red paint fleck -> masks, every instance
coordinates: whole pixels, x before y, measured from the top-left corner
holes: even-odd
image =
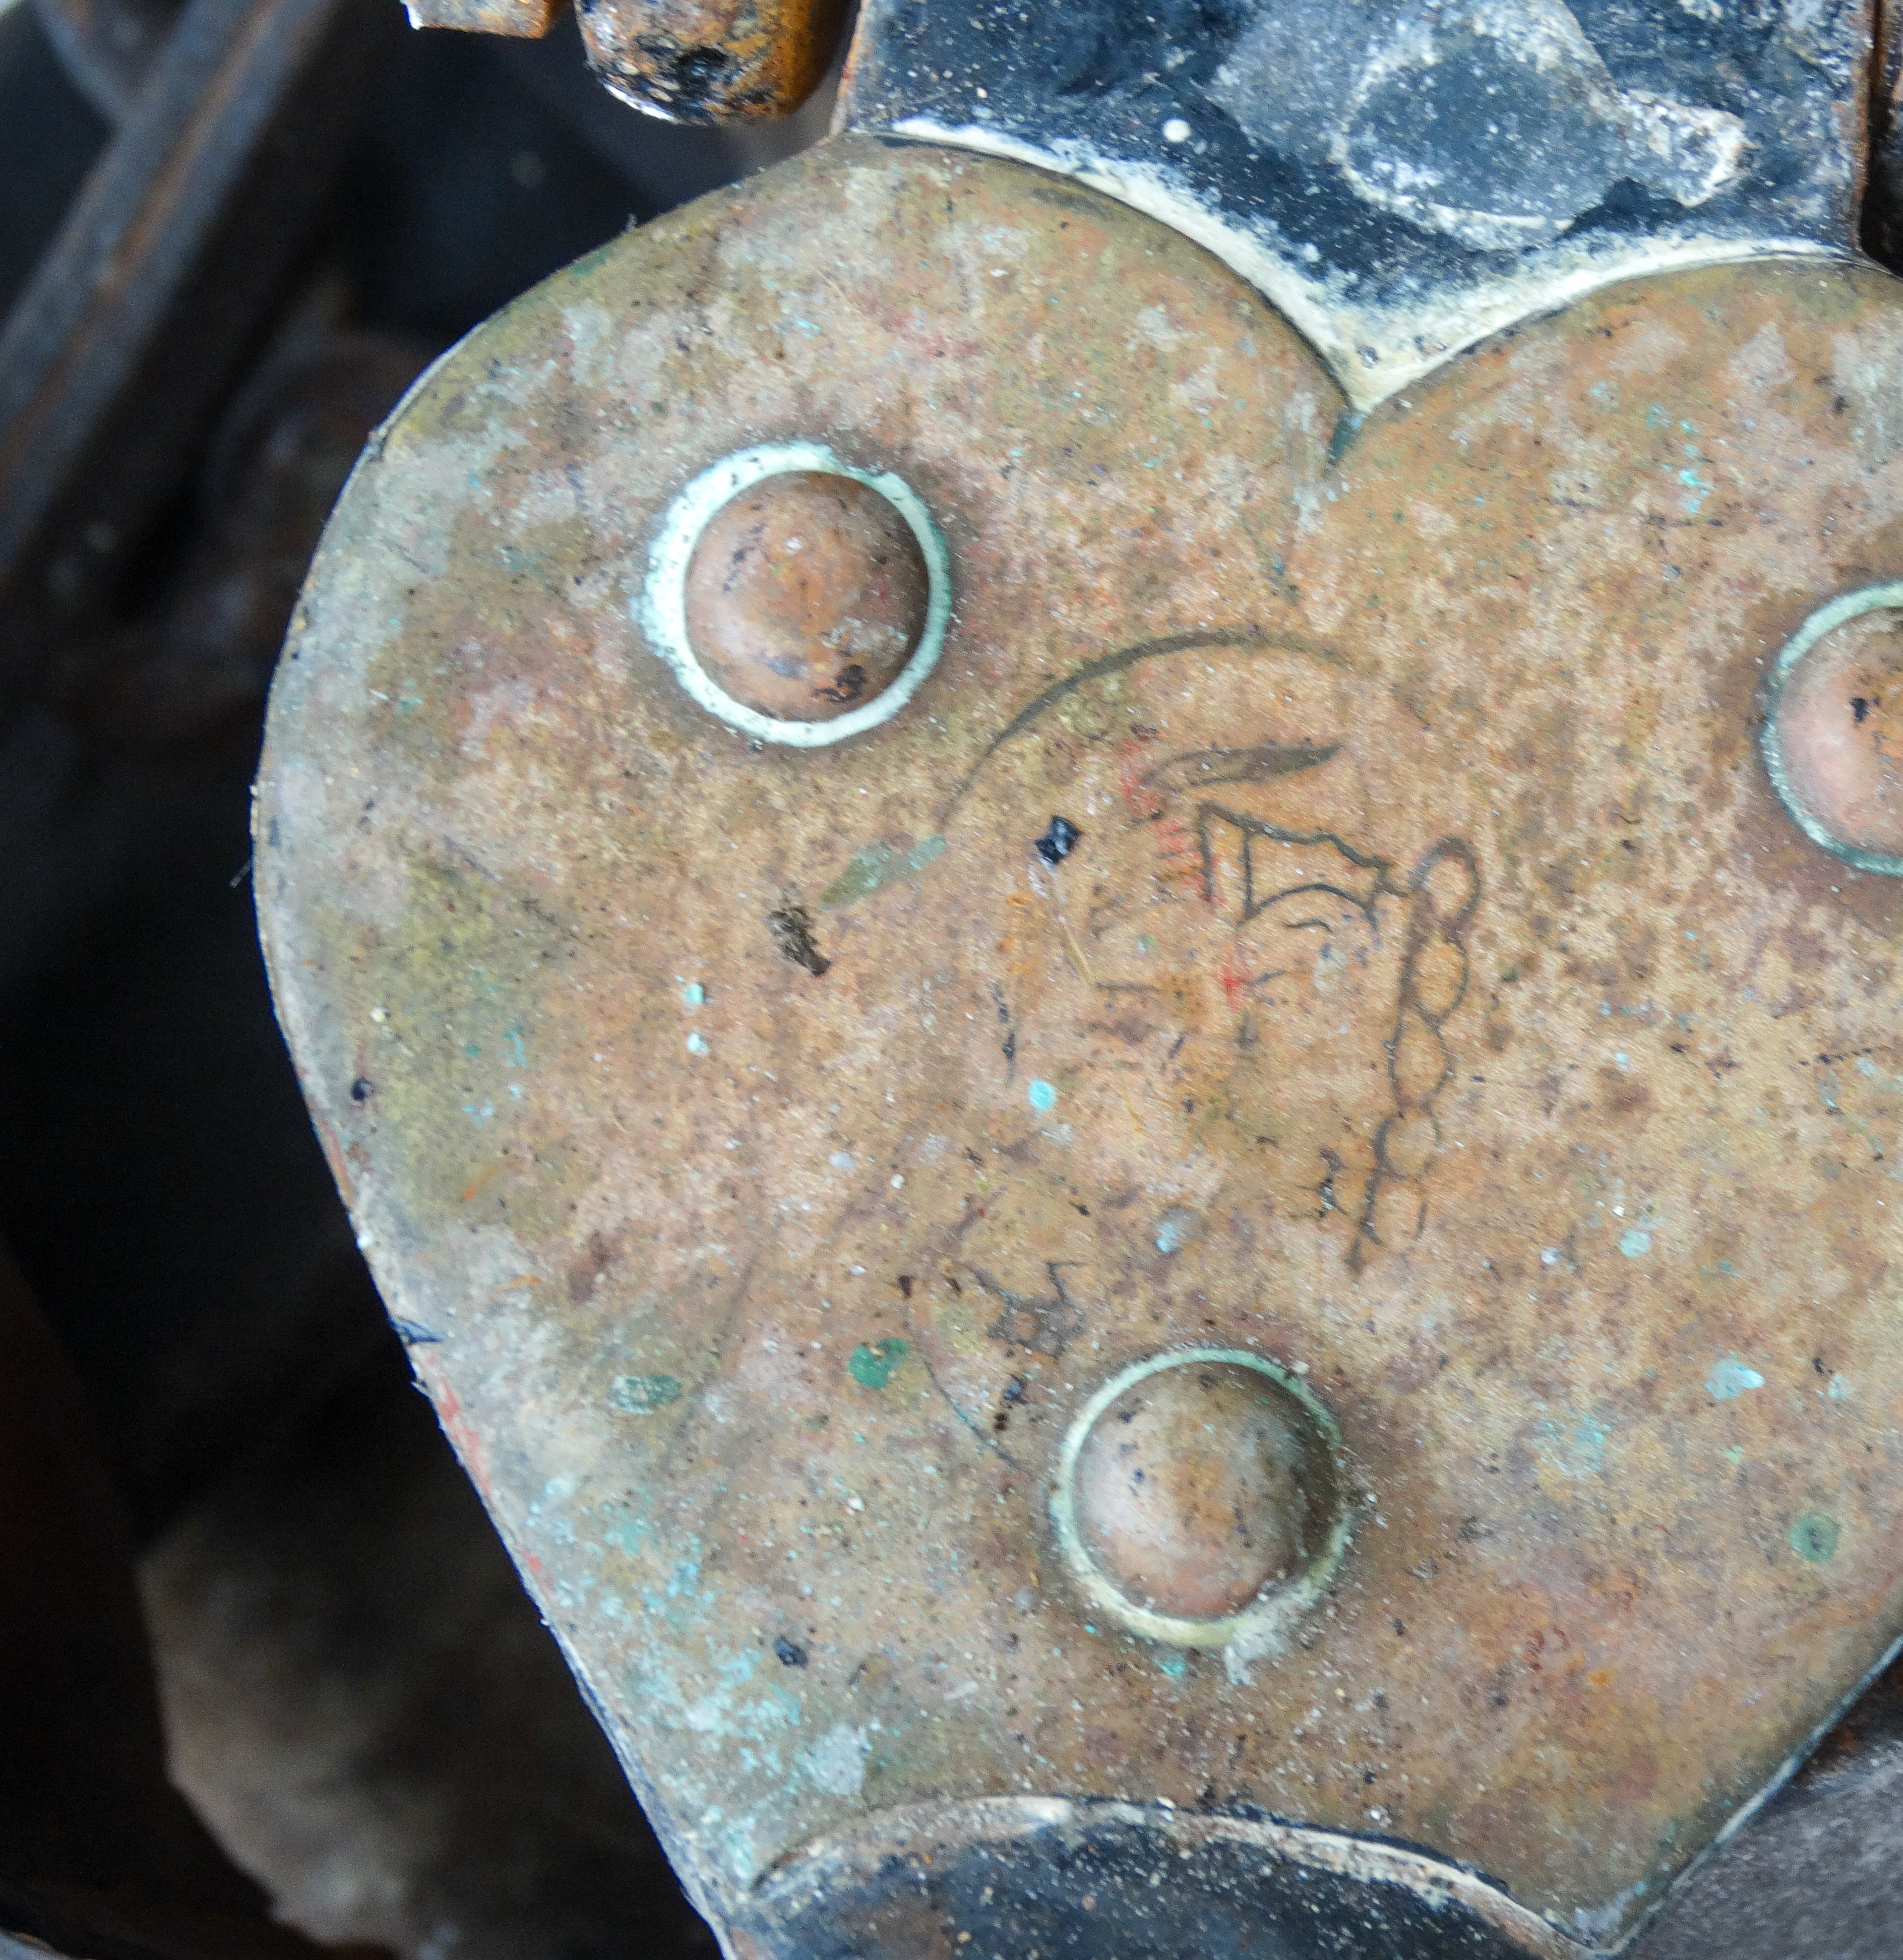
[[[1166,800],[1155,787],[1146,781],[1147,757],[1143,738],[1134,736],[1125,739],[1119,746],[1117,767],[1119,791],[1134,816],[1147,820],[1161,815]]]
[[[431,1394],[441,1424],[486,1507],[493,1508],[491,1477],[484,1444],[478,1430],[468,1419],[453,1392],[426,1373],[427,1363],[418,1363],[418,1373],[426,1376],[425,1384]]]

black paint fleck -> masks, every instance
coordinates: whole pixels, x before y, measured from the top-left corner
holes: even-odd
[[[814,940],[811,917],[802,905],[791,905],[769,914],[767,924],[783,956],[816,978],[826,974],[832,963],[820,953]]]
[[[1035,841],[1035,848],[1045,863],[1054,867],[1063,861],[1072,851],[1083,835],[1077,827],[1061,816],[1052,816],[1047,832]]]

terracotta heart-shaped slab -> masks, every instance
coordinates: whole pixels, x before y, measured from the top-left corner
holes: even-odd
[[[1903,307],[1875,269],[1771,261],[1621,285],[1480,348],[1359,422],[1310,353],[1259,298],[1187,241],[1135,214],[1010,164],[849,140],[632,234],[531,293],[444,358],[374,443],[330,525],[278,676],[256,810],[258,894],[281,1010],[333,1165],[421,1376],[699,1897],[736,1917],[796,1850],[928,1801],[1094,1797],[1281,1818],[1466,1860],[1577,1937],[1613,1939],[1851,1694],[1896,1632],[1903,1558],[1903,1329],[1895,1303],[1903,1096],[1897,956],[1903,884],[1819,848],[1780,801],[1758,740],[1778,654],[1822,605],[1903,571]],[[952,609],[936,662],[889,718],[817,746],[749,735],[695,698],[654,636],[657,539],[704,472],[762,445],[809,445],[913,495],[946,548]]]

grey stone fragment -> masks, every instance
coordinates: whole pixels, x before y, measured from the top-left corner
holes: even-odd
[[[1364,6],[1331,0],[1270,0],[1215,75],[1208,94],[1250,136],[1297,161],[1333,168],[1364,202],[1478,250],[1520,250],[1555,239],[1625,178],[1690,208],[1741,178],[1749,148],[1737,116],[1649,91],[1622,93],[1564,0],[1379,0]]]

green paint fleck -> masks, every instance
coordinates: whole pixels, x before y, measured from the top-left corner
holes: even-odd
[[[1838,1522],[1828,1515],[1814,1511],[1804,1513],[1794,1521],[1789,1535],[1789,1542],[1800,1557],[1811,1563],[1828,1561],[1838,1548],[1841,1532]]]
[[[1723,1452],[1726,1460],[1735,1466],[1741,1465],[1745,1459],[1745,1452],[1741,1446],[1734,1446],[1727,1449]]]
[[[901,1338],[887,1338],[874,1345],[861,1344],[854,1350],[848,1363],[848,1370],[854,1381],[870,1389],[882,1389],[886,1386],[895,1368],[910,1351],[910,1342]]]
[[[464,1052],[466,1058],[473,1058],[479,1057],[482,1051],[479,1044],[471,1042],[466,1045]]]
[[[611,1406],[625,1412],[641,1414],[654,1413],[681,1398],[683,1386],[679,1379],[666,1373],[638,1376],[622,1375],[613,1378],[606,1398]]]
[[[1146,933],[1140,937],[1137,943],[1137,950],[1139,954],[1147,955],[1155,953],[1157,943],[1154,935]]]
[[[943,854],[947,847],[944,838],[933,835],[904,852],[877,842],[860,851],[850,861],[844,872],[822,892],[819,900],[822,907],[833,908],[851,904],[893,883],[919,873]]]

